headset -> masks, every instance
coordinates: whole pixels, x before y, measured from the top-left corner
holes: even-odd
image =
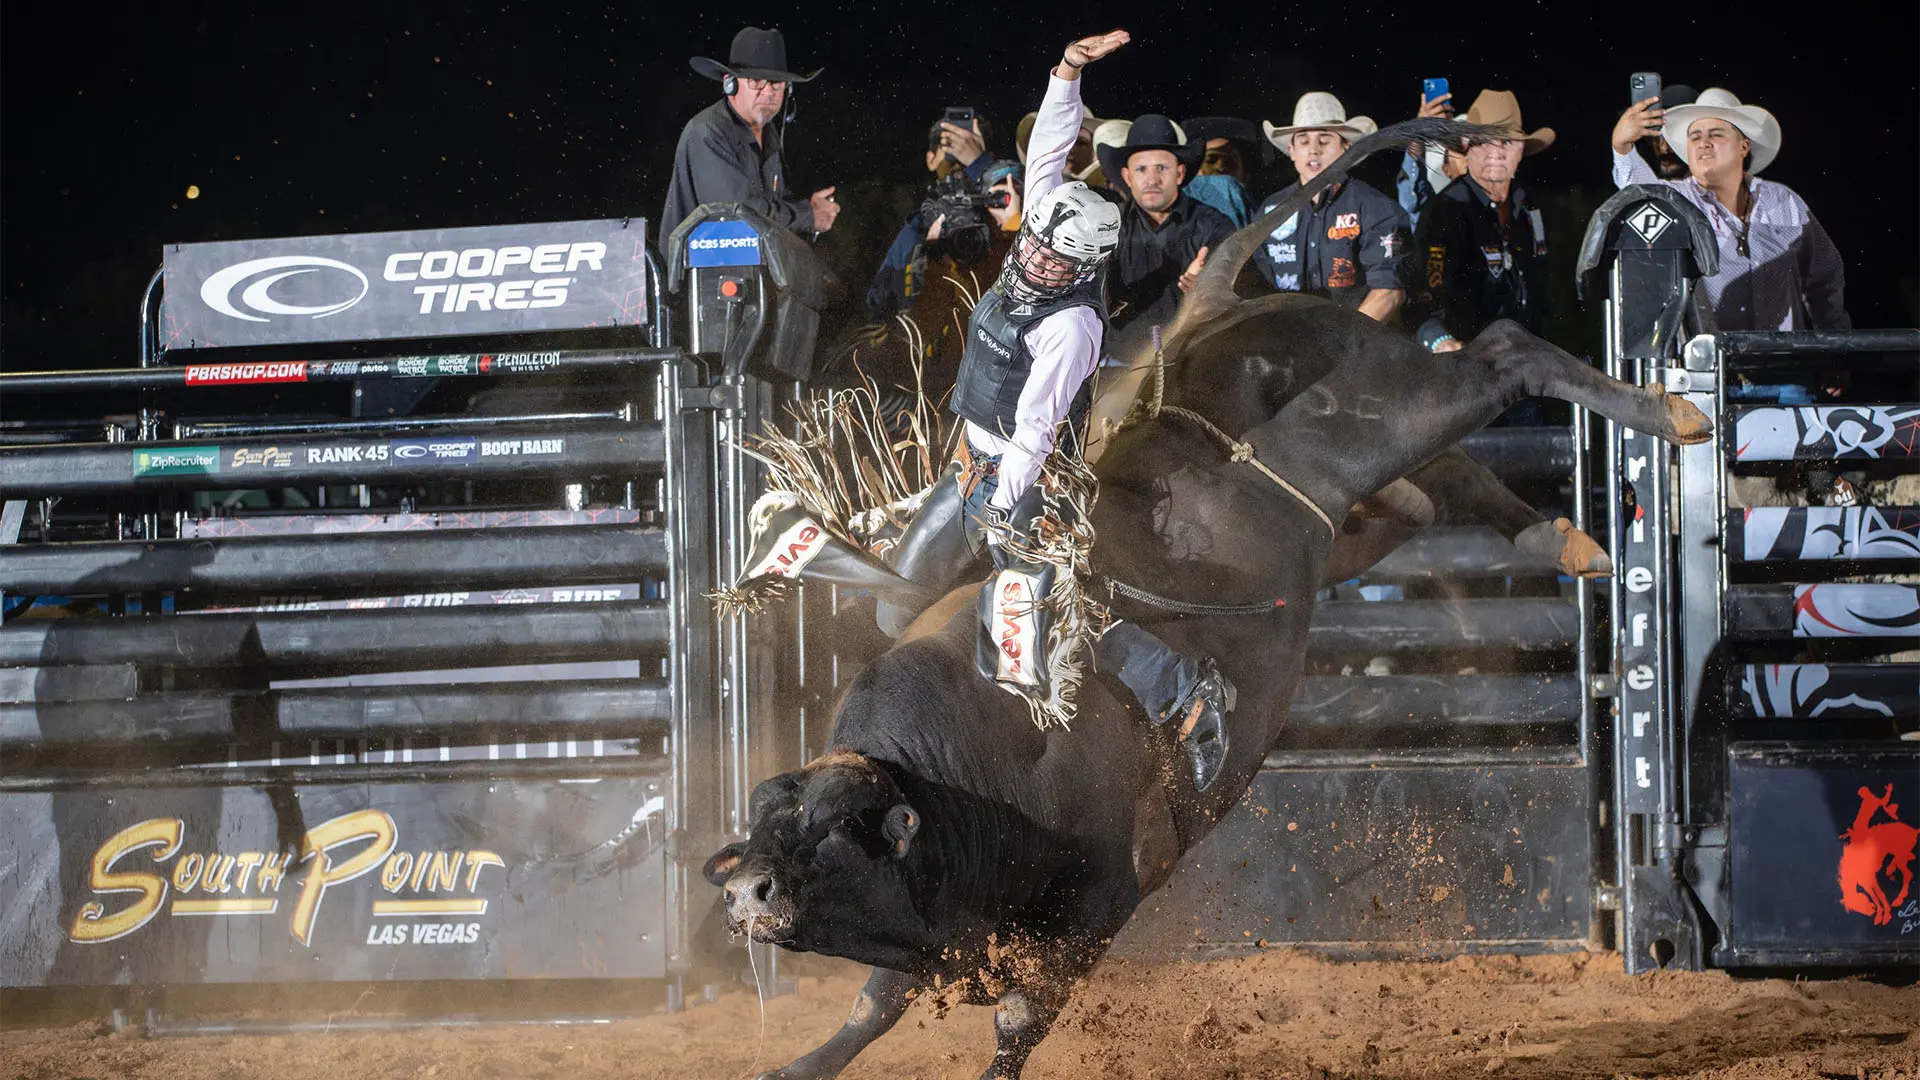
[[[787,82],[785,101],[780,121],[783,128],[791,123],[797,115],[796,100],[797,82]],[[739,84],[737,77],[731,72],[723,77],[722,84],[723,96],[730,98],[738,92]]]

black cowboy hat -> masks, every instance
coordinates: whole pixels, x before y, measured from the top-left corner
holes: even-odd
[[[1183,120],[1181,126],[1190,140],[1204,149],[1210,140],[1220,138],[1239,144],[1244,159],[1249,166],[1272,164],[1277,152],[1264,137],[1257,123],[1247,119],[1231,117],[1208,116]]]
[[[1160,114],[1145,114],[1133,121],[1124,144],[1119,146],[1100,145],[1097,149],[1102,170],[1109,179],[1124,175],[1126,163],[1134,153],[1150,150],[1169,151],[1187,170],[1188,178],[1193,177],[1204,154],[1204,143],[1190,139],[1172,119]]]
[[[698,74],[716,80],[724,79],[729,74],[742,78],[754,78],[794,83],[807,82],[817,77],[824,68],[805,75],[788,70],[787,50],[780,30],[747,27],[734,36],[726,65],[705,57],[691,57],[690,64]]]

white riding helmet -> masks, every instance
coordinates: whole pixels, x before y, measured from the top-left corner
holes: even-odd
[[[1029,304],[1057,296],[1091,279],[1116,248],[1120,224],[1119,207],[1081,181],[1071,181],[1057,186],[1023,210],[1023,223],[1000,277],[1006,293]]]

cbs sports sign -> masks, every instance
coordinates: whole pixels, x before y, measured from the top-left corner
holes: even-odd
[[[648,304],[644,219],[607,220],[169,245],[164,257],[163,343],[166,348],[199,348],[476,335],[644,325]]]

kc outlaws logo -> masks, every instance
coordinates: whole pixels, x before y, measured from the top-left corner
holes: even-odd
[[[1871,918],[1875,925],[1888,925],[1909,895],[1913,883],[1918,829],[1898,819],[1899,806],[1892,802],[1893,786],[1887,783],[1878,797],[1868,787],[1859,788],[1860,807],[1851,828],[1839,837],[1845,841],[1838,867],[1838,881],[1841,891],[1841,904],[1845,909]],[[1873,818],[1883,813],[1886,820],[1875,824]],[[1889,899],[1887,887],[1896,886],[1896,893]],[[1914,924],[1911,920],[1901,928],[1904,934]]]
[[[308,830],[298,857],[281,852],[182,851],[185,827],[180,818],[152,818],[131,826],[105,841],[93,854],[87,886],[95,898],[84,902],[67,927],[70,940],[81,945],[110,942],[142,930],[166,909],[171,916],[250,917],[278,915],[282,899],[292,901],[287,930],[302,945],[310,946],[318,913],[330,890],[374,874],[374,884],[357,892],[372,892],[371,915],[377,918],[485,916],[489,901],[480,895],[482,883],[498,883],[504,876],[505,861],[494,852],[480,849],[400,851],[397,824],[386,811],[367,809],[336,817]],[[365,944],[449,944],[478,941],[479,923],[372,924]],[[284,888],[288,875],[305,868],[291,889]]]

